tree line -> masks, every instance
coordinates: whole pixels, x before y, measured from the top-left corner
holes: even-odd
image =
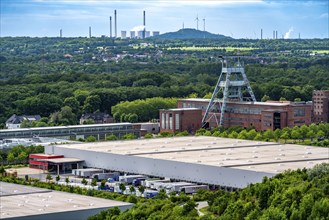
[[[26,147],[22,145],[18,145],[13,147],[8,149],[9,150],[4,150],[0,149],[0,161],[1,165],[8,165],[23,164],[27,164],[28,162],[28,160],[29,154],[40,153],[44,153],[44,146],[40,145],[34,145],[26,146]]]
[[[196,135],[212,136],[217,137],[252,140],[261,141],[271,141],[287,143],[294,143],[326,147],[329,147],[329,123],[319,123],[321,124],[316,124],[297,126],[290,128],[288,127],[281,129],[261,131],[257,131],[252,127],[245,129],[241,127],[236,127],[236,126],[225,129],[226,128],[215,128],[211,130],[207,130],[203,128],[197,130]]]

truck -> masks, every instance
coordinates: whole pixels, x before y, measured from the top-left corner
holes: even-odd
[[[185,194],[189,194],[196,193],[198,190],[203,189],[209,190],[209,186],[207,185],[196,185],[194,186],[184,186],[180,188],[180,192],[184,192]]]
[[[150,191],[145,191],[144,193],[144,197],[147,198],[152,198],[156,196],[156,194],[157,196],[159,192],[158,191],[148,190]]]
[[[102,169],[88,168],[84,169],[74,169],[72,170],[72,174],[76,176],[88,178],[92,177],[93,174],[100,173],[102,172]]]
[[[137,178],[133,180],[132,185],[135,186],[140,186],[142,181],[146,180],[144,179],[146,178]]]
[[[127,184],[132,184],[133,180],[139,178],[145,178],[145,176],[143,175],[127,175],[123,176],[119,176],[119,181],[122,182],[126,183]]]
[[[116,177],[120,176],[119,175],[119,173],[117,172],[111,172],[109,173],[97,173],[93,174],[92,178],[94,178],[98,181],[104,180],[108,180],[110,178],[117,179]]]
[[[155,189],[154,184],[155,183],[170,183],[170,179],[168,178],[166,179],[162,179],[164,180],[158,179],[150,179],[142,181],[142,185],[148,188],[152,188]]]
[[[165,189],[166,187],[166,191],[167,193],[176,192],[180,192],[182,187],[189,186],[196,186],[195,184],[186,182],[174,182],[172,183],[171,183],[167,185],[166,185]]]

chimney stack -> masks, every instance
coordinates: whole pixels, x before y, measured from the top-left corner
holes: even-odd
[[[112,38],[112,17],[110,15],[109,19],[110,17],[110,38]]]
[[[117,12],[118,11],[114,10],[114,15],[115,29],[115,36],[113,37],[117,38]]]
[[[89,37],[90,39],[92,35],[91,34],[91,26],[89,26]]]
[[[60,38],[62,38],[62,29],[60,29]]]
[[[146,32],[145,24],[146,26],[145,15],[145,11],[143,11],[143,25],[144,27],[143,32],[143,36],[142,36],[144,40],[145,38],[145,33],[146,35],[145,31]]]

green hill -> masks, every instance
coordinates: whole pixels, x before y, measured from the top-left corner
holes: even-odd
[[[202,31],[194,29],[184,28],[186,29],[181,29],[175,32],[170,32],[162,34],[158,36],[153,37],[155,38],[164,39],[231,39],[233,38],[222,35],[218,34],[213,34],[209,32],[205,31]]]

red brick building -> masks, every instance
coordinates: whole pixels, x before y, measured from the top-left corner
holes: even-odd
[[[317,123],[324,122],[329,122],[329,90],[316,90],[314,91],[313,92],[312,102],[313,104],[313,122]]]
[[[176,109],[164,109],[160,110],[160,132],[181,132],[186,130],[190,133],[194,134],[196,130],[200,129],[202,126],[202,110],[198,108],[178,108]]]
[[[245,128],[253,126],[258,130],[266,130],[270,129],[274,130],[278,128],[291,127],[311,124],[312,108],[312,104],[303,102],[293,102],[286,101],[282,102],[228,102],[225,114],[224,127],[240,126]],[[193,98],[191,99],[183,99],[178,101],[177,107],[185,109],[188,108],[196,108],[202,110],[202,116],[205,112],[210,99],[205,99]],[[220,119],[220,106],[218,102],[216,102],[212,112],[208,114],[212,115],[211,119],[210,117],[209,126],[211,128],[217,127]],[[160,121],[161,126],[163,126],[162,121]]]

